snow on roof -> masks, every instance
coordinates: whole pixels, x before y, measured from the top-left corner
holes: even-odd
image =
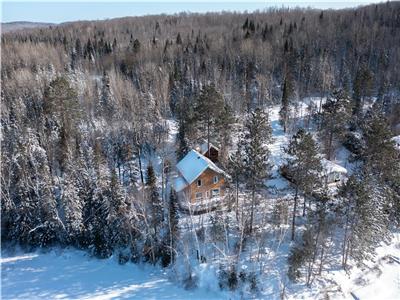
[[[195,180],[208,168],[218,173],[223,174],[228,177],[230,177],[223,170],[218,167],[210,160],[195,150],[191,150],[176,166],[182,176],[189,185]]]
[[[208,150],[208,142],[206,141],[200,145],[200,153],[204,155]],[[219,150],[219,148],[214,145],[211,142],[209,145],[210,149],[213,148],[215,148],[218,152]]]
[[[322,166],[327,174],[334,173],[334,172],[339,173],[347,174],[347,169],[346,169],[343,167],[324,158],[322,158],[321,161]]]
[[[188,184],[188,182],[181,176],[174,178],[174,182],[173,183],[175,191],[178,192],[182,191]]]
[[[391,139],[393,142],[394,140],[395,146],[399,151],[400,149],[400,135],[397,136],[393,137]]]

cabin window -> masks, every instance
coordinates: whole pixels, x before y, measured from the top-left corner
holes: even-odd
[[[198,193],[197,192],[195,196],[196,198],[197,199],[201,199],[202,198],[202,194],[203,193],[199,192]]]
[[[198,180],[197,181],[197,186],[200,187],[202,186],[202,180],[200,179]]]
[[[214,176],[213,178],[213,182],[214,184],[218,183],[219,179],[218,176]]]
[[[211,192],[211,196],[214,197],[218,197],[220,194],[220,189],[213,189]]]

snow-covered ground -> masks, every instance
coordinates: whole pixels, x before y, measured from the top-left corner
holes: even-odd
[[[335,281],[339,285],[341,290],[347,298],[356,297],[359,299],[378,299],[382,300],[389,299],[400,299],[400,233],[395,233],[390,245],[383,244],[377,248],[377,257],[374,262],[367,263],[368,266],[364,268],[354,268],[349,275],[344,270],[332,271],[327,277]],[[337,297],[335,298],[339,299],[342,297]]]
[[[36,252],[27,254],[20,253],[11,255],[3,251],[1,259],[1,299],[153,299],[240,299],[240,295],[220,291],[216,288],[210,290],[205,286],[192,290],[186,290],[180,287],[178,283],[172,281],[169,275],[160,268],[147,265],[136,265],[132,264],[120,265],[112,258],[104,260],[92,258],[83,251],[67,249],[62,250],[58,249],[47,253]],[[322,291],[328,291],[331,299],[393,300],[399,299],[400,291],[400,233],[396,233],[390,245],[383,245],[377,249],[377,257],[375,262],[369,264],[367,268],[353,268],[349,275],[343,270],[330,271],[325,273],[323,282],[308,288],[303,285],[288,289],[286,295],[290,299],[319,299],[324,295]],[[260,299],[279,299],[279,291],[274,288],[274,276],[271,276],[271,282],[263,281],[264,292],[257,297]],[[323,284],[324,288],[320,290]]]
[[[85,299],[175,299],[224,299],[223,293],[208,291],[204,288],[200,288],[193,290],[186,290],[180,287],[177,282],[172,282],[167,274],[160,268],[147,265],[136,265],[129,263],[125,265],[119,265],[116,260],[112,258],[103,260],[92,258],[83,251],[68,249],[64,250],[54,250],[48,253],[8,254],[3,251],[1,259],[1,299]]]

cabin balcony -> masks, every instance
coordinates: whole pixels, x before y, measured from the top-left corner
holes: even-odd
[[[192,203],[188,198],[185,202],[185,199],[181,199],[179,202],[179,205],[182,211],[186,213],[199,214],[216,210],[216,209],[221,208],[227,206],[230,202],[230,198],[229,194],[225,194],[224,196],[218,196],[210,198],[196,198]]]

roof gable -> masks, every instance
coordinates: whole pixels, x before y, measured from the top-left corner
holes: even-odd
[[[205,170],[209,168],[214,171],[229,177],[223,170],[218,167],[210,160],[195,150],[190,150],[187,154],[176,166],[178,170],[187,183],[190,184],[200,176]]]
[[[338,173],[347,174],[347,169],[346,169],[343,167],[324,158],[321,160],[321,164],[327,174],[334,173]]]

